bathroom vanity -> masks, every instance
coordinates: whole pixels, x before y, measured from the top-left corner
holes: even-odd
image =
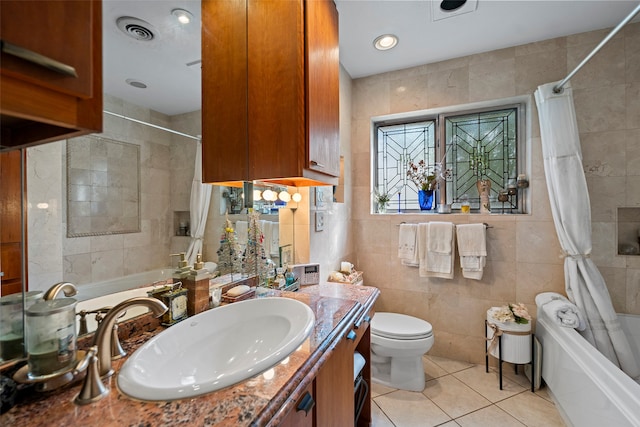
[[[109,395],[97,402],[81,407],[72,403],[80,388],[80,383],[47,393],[22,393],[15,407],[0,417],[0,424],[38,426],[50,425],[53,419],[58,425],[167,425],[180,422],[196,425],[245,426],[309,426],[350,425],[354,424],[354,350],[364,355],[366,362],[361,375],[370,383],[369,353],[370,349],[369,320],[373,315],[373,306],[380,293],[376,288],[332,283],[323,283],[319,285],[303,287],[300,292],[285,292],[270,290],[264,296],[279,296],[296,299],[310,306],[315,315],[316,322],[310,335],[301,346],[276,366],[248,380],[227,388],[194,398],[164,402],[145,402],[133,400],[120,392],[116,385],[116,375],[102,381],[110,390]],[[165,329],[148,314],[121,324],[121,342],[129,355],[146,341]],[[369,426],[371,421],[370,394],[368,391],[356,426]],[[112,362],[117,373],[126,358]]]

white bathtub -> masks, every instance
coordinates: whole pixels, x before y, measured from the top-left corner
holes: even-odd
[[[542,346],[542,375],[558,408],[569,426],[582,427],[640,427],[640,385],[613,364],[591,345],[574,329],[560,326],[549,318],[543,310],[539,309],[535,333]],[[622,327],[628,337],[637,359],[640,364],[640,316],[628,315],[618,315]]]
[[[145,272],[91,284],[78,286],[78,294],[74,297],[79,301],[76,307],[76,314],[83,310],[90,311],[105,307],[112,307],[125,300],[133,297],[142,296],[147,296],[147,292],[155,287],[151,285],[155,282],[168,280],[172,278],[173,270],[169,268]],[[147,312],[149,308],[143,307],[131,307],[119,321],[123,321]],[[90,314],[86,316],[88,333],[94,331],[97,326],[95,319],[95,314]],[[77,331],[80,331],[80,320],[77,315]]]

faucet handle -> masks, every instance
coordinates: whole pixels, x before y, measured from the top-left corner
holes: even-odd
[[[81,390],[74,400],[75,404],[82,405],[88,404],[99,400],[109,394],[109,389],[105,387],[100,378],[98,370],[98,359],[96,355],[98,351],[98,347],[94,345],[87,352],[86,356],[75,366],[74,375],[76,375],[83,370],[87,371],[83,385]]]

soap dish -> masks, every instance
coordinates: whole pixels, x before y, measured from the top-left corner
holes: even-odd
[[[250,290],[240,295],[236,296],[228,296],[226,293],[222,295],[221,300],[223,302],[227,303],[231,303],[249,299],[255,296],[255,288],[251,288]]]

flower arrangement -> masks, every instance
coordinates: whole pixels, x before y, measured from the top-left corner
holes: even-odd
[[[442,162],[435,163],[432,173],[429,167],[424,160],[421,160],[416,164],[410,161],[408,166],[407,177],[417,186],[419,190],[427,191],[428,190],[435,190],[439,181],[445,181],[451,174],[451,169],[442,169]]]
[[[430,172],[429,168],[424,160],[420,160],[417,165],[410,161],[407,172],[407,177],[417,186],[419,190],[427,191],[428,190],[434,190],[437,184],[436,175]]]
[[[390,194],[387,192],[381,192],[377,190],[379,189],[374,189],[374,193],[373,195],[375,202],[379,205],[386,205],[390,200]]]
[[[527,324],[532,319],[523,303],[517,303],[511,304],[511,303],[506,306],[500,307],[500,309],[493,312],[493,317],[497,320],[501,322],[514,322],[518,324]]]
[[[374,189],[373,195],[374,201],[375,201],[377,205],[378,213],[384,213],[386,212],[386,208],[390,200],[390,193],[386,192],[381,192],[377,190],[379,189]]]

